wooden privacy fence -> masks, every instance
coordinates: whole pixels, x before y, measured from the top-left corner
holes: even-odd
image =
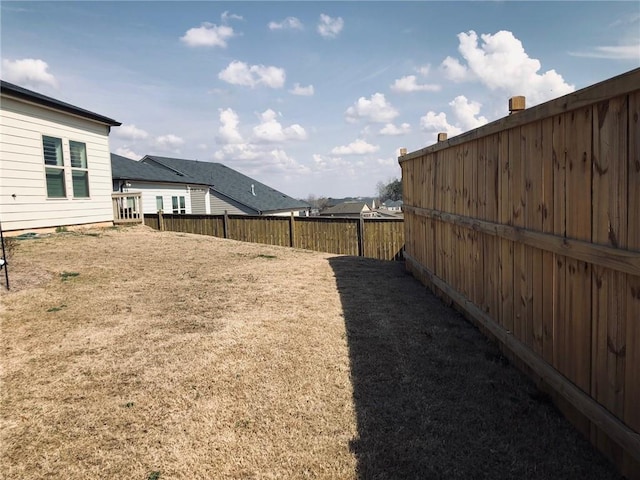
[[[401,260],[404,243],[403,219],[374,219],[330,217],[295,217],[231,215],[194,215],[154,214],[144,216],[145,224],[155,229],[207,235],[249,242],[292,247],[330,253],[353,255],[386,260]]]
[[[629,477],[640,478],[640,240],[640,68],[623,75],[547,103],[514,114],[480,128],[401,157],[405,216],[405,258],[407,267],[430,288],[459,306],[483,331],[498,340],[513,359],[546,388],[569,419]]]

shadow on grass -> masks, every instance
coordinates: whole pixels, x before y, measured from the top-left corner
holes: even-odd
[[[404,270],[404,263],[343,256],[330,259],[343,306],[350,357],[354,401],[357,417],[358,437],[352,441],[352,451],[356,454],[359,479],[447,479],[451,478],[522,479],[606,479],[621,478],[614,469],[560,414],[527,378],[510,365],[479,331],[456,312],[445,306]]]

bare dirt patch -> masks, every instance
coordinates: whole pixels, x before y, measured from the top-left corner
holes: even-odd
[[[2,292],[0,467],[3,478],[261,479],[266,478],[572,478],[617,478],[611,468],[547,403],[539,401],[531,384],[506,364],[476,330],[429,295],[398,264],[324,254],[135,227],[57,235],[19,243],[11,263],[12,292]]]

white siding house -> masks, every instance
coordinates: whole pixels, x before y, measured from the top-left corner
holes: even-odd
[[[141,192],[143,214],[154,214],[161,210],[165,213],[186,214],[210,214],[210,193],[207,185],[198,184],[194,179],[150,165],[111,153],[111,163],[113,183],[113,190],[117,192],[134,193]]]
[[[219,163],[147,155],[139,162],[161,169],[165,172],[191,179],[192,182],[206,183],[208,187],[209,213],[214,215],[227,214],[261,215],[290,216],[291,214],[298,216],[301,211],[306,212],[311,205],[303,201],[295,199],[233,169]]]
[[[111,126],[119,126],[119,122],[2,81],[0,85],[0,219],[4,231],[17,231],[89,224],[113,224],[113,210],[111,196],[111,170],[109,150],[109,132]]]

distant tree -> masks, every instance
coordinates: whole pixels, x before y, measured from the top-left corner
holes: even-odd
[[[386,184],[382,182],[378,182],[376,187],[379,200],[381,203],[387,200],[397,201],[398,200],[402,200],[402,181],[396,178],[394,178],[389,180]]]
[[[304,200],[308,203],[313,207],[318,209],[321,210],[327,207],[329,202],[329,200],[325,197],[318,197],[314,194],[311,194]]]

